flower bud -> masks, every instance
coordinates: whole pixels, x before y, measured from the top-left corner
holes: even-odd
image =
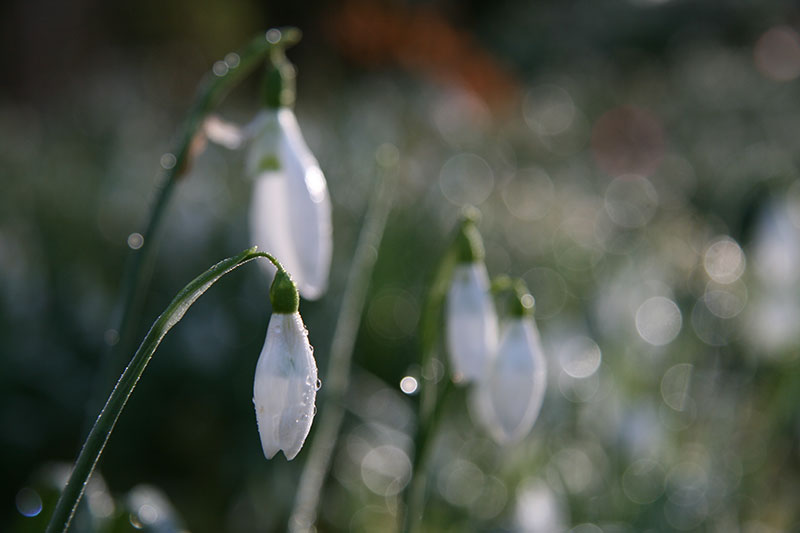
[[[330,199],[325,178],[302,136],[295,115],[291,109],[283,107],[264,111],[256,120],[259,126],[246,161],[247,174],[255,179],[250,212],[250,227],[252,239],[260,249],[269,250],[293,276],[301,295],[311,300],[321,297],[327,287],[332,251],[332,231]],[[270,273],[274,272],[273,266],[263,263]]]
[[[298,454],[309,432],[315,413],[316,392],[319,387],[317,368],[307,331],[298,312],[288,313],[274,312],[270,319],[264,345],[256,367],[253,399],[262,447],[266,458],[270,459],[281,449],[289,461]]]

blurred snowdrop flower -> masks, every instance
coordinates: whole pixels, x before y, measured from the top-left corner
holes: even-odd
[[[467,383],[476,381],[483,376],[496,347],[497,339],[497,317],[491,297],[489,280],[483,258],[484,254],[481,238],[472,220],[467,219],[462,224],[459,236],[459,262],[455,268],[447,297],[446,318],[447,340],[454,381]]]
[[[253,399],[262,447],[266,458],[270,459],[281,449],[289,461],[298,454],[309,432],[315,413],[316,392],[319,387],[317,368],[312,348],[308,340],[308,333],[298,312],[299,297],[295,286],[285,271],[278,269],[270,293],[273,308],[264,345],[256,367]]]
[[[542,404],[546,387],[546,364],[538,331],[532,316],[533,298],[526,292],[516,298],[512,316],[504,326],[496,353],[485,375],[479,382],[473,401],[477,417],[487,428],[494,439],[502,445],[518,441],[528,434],[537,418]]]
[[[317,162],[303,138],[293,111],[287,107],[263,110],[256,120],[256,132],[247,157],[246,166],[247,174],[254,178],[250,215],[250,231],[255,244],[279,257],[285,268],[293,274],[301,295],[310,301],[321,297],[327,287],[332,251],[331,203],[325,178]],[[271,272],[275,268],[264,262]]]

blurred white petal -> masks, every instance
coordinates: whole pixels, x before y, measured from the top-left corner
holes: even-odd
[[[247,133],[244,128],[241,128],[235,124],[223,120],[219,117],[215,115],[208,116],[203,124],[205,134],[208,139],[215,143],[231,150],[235,150],[240,148],[247,138]]]
[[[282,108],[275,111],[265,111],[262,128],[255,138],[246,163],[248,175],[255,177],[250,216],[251,236],[258,247],[273,254],[293,277],[302,296],[311,300],[319,298],[327,288],[332,249],[331,203],[325,178],[302,136],[294,114],[289,108]],[[263,266],[273,273],[273,266],[263,261]]]
[[[287,314],[273,313],[269,323],[265,343],[257,364],[254,383],[254,402],[259,432],[265,456],[270,459],[281,449],[290,461],[298,454],[308,434],[314,417],[317,386],[317,369],[305,327],[298,313]]]
[[[785,199],[773,199],[763,208],[758,217],[755,231],[753,251],[756,274],[764,286],[781,290],[791,289],[800,279],[800,231],[792,219],[792,214]]]
[[[480,378],[484,373],[497,345],[497,317],[489,290],[489,280],[484,263],[480,262],[458,264],[454,270],[452,283],[448,293],[446,320],[448,348],[455,381],[472,382]]]
[[[513,318],[503,331],[495,359],[491,363],[488,373],[479,384],[478,396],[475,401],[483,403],[477,413],[484,421],[495,440],[502,444],[518,441],[528,434],[537,418],[543,401],[546,385],[546,363],[535,323],[531,317]]]

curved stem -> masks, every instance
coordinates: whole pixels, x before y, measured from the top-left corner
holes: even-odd
[[[154,323],[121,376],[96,420],[78,456],[65,488],[62,492],[46,529],[47,533],[63,532],[67,530],[90,477],[98,461],[118,419],[138,381],[160,343],[168,331],[181,319],[192,304],[221,277],[249,261],[258,257],[267,258],[280,268],[278,262],[270,254],[259,252],[253,247],[235,256],[221,261],[193,280],[181,290]]]
[[[293,532],[312,531],[316,520],[321,493],[338,437],[345,411],[344,398],[349,382],[351,359],[373,269],[393,198],[392,170],[384,169],[370,199],[370,203],[354,254],[353,265],[349,273],[331,347],[329,366],[322,390],[325,397],[309,456],[303,468],[288,528]]]
[[[273,49],[287,47],[298,42],[301,32],[293,27],[279,30],[270,30],[253,38],[249,44],[237,52],[238,64],[230,67],[225,75],[219,76],[209,71],[199,86],[193,103],[179,131],[174,164],[166,170],[157,188],[156,197],[150,212],[141,248],[132,252],[125,267],[119,304],[112,330],[118,334],[117,340],[103,359],[96,386],[88,405],[88,412],[92,414],[97,407],[114,370],[118,353],[129,351],[136,324],[132,317],[139,315],[151,276],[154,257],[161,226],[169,200],[176,184],[189,168],[197,136],[207,115],[215,109],[229,92],[251,73],[257,66],[261,65]]]

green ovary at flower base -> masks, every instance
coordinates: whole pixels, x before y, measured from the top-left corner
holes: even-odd
[[[309,149],[303,137],[293,110],[289,106],[293,101],[294,70],[281,51],[273,54],[267,80],[266,106],[254,121],[254,138],[246,159],[246,172],[254,181],[250,214],[250,229],[253,240],[259,247],[273,251],[293,275],[301,295],[308,300],[319,299],[327,288],[332,252],[331,204],[326,180],[316,159]]]
[[[289,461],[298,454],[309,432],[314,417],[316,394],[318,387],[317,368],[312,348],[308,340],[308,333],[298,312],[298,299],[297,290],[286,272],[278,269],[270,293],[274,312],[268,326],[265,342],[256,367],[253,399],[261,442],[265,456],[270,459],[281,449]]]

